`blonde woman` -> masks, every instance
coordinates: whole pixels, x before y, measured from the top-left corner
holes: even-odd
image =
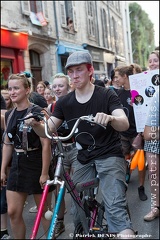
[[[7,89],[3,89],[2,91],[1,89],[1,93],[6,103],[6,108],[7,110],[11,110],[14,106],[14,105],[9,95],[9,93]]]
[[[64,155],[65,157],[63,162],[64,166],[65,169],[68,173],[73,174],[76,164],[77,160],[77,156],[78,152],[74,139],[73,138],[69,140],[64,142],[63,144],[64,150]],[[65,75],[62,73],[57,73],[52,79],[52,88],[53,92],[56,97],[57,101],[58,101],[59,98],[61,98],[66,95],[70,92],[70,81],[69,76]],[[65,196],[63,199],[58,217],[58,221],[56,225],[55,232],[55,237],[57,238],[65,229],[64,221],[65,207]],[[66,121],[64,121],[62,125],[59,127],[57,131],[59,136],[64,136],[68,135],[70,131],[69,132],[68,126]],[[57,197],[57,194],[59,190],[57,187],[57,191],[55,193],[55,197]],[[52,114],[54,111],[53,109]]]
[[[19,122],[18,119],[22,118],[30,112],[41,112],[42,108],[36,105],[32,106],[28,99],[29,94],[31,90],[31,83],[25,74],[12,74],[8,80],[8,85],[9,95],[12,101],[17,106],[14,109],[5,113],[5,126],[7,124],[2,152],[1,181],[1,186],[5,186],[7,183],[7,188],[6,192],[8,208],[8,214],[10,218],[10,222],[13,236],[14,239],[25,239],[26,232],[26,228],[23,216],[24,205],[27,198],[28,194],[33,194],[37,206],[39,205],[45,183],[49,177],[49,171],[51,155],[50,142],[47,138],[40,138],[35,132],[31,126],[27,128],[27,132],[25,132],[24,127],[25,126],[23,122]],[[50,222],[44,218],[44,214],[51,206],[50,202],[46,201],[42,218],[42,224],[46,235]],[[8,178],[7,177],[7,167],[11,160],[12,159],[10,171]],[[9,122],[7,123],[7,118],[10,118]],[[51,186],[50,191],[53,190]]]

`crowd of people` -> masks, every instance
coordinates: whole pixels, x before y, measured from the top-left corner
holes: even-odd
[[[111,73],[111,79],[99,80],[95,80],[92,58],[89,53],[81,51],[76,51],[69,56],[65,67],[68,74],[60,73],[55,74],[49,82],[45,81],[39,81],[36,87],[36,92],[32,91],[32,85],[31,78],[23,74],[12,74],[8,79],[6,90],[1,90],[1,109],[5,109],[1,112],[1,157],[1,192],[3,197],[1,197],[1,239],[10,239],[7,227],[7,216],[10,220],[13,239],[25,239],[26,235],[26,230],[25,221],[23,217],[24,206],[29,194],[34,194],[35,205],[29,211],[36,214],[39,205],[45,183],[49,179],[53,179],[53,172],[51,168],[53,159],[53,150],[51,147],[51,142],[45,135],[43,122],[38,122],[32,118],[21,123],[16,120],[36,111],[45,113],[48,119],[49,128],[60,135],[65,137],[70,132],[77,118],[83,115],[94,114],[94,121],[105,126],[105,130],[98,126],[88,126],[88,123],[80,124],[78,130],[73,138],[67,142],[63,143],[64,153],[65,157],[64,162],[64,167],[71,175],[74,182],[75,183],[93,178],[96,170],[98,172],[100,180],[100,187],[105,205],[105,209],[109,232],[118,234],[119,238],[134,236],[134,228],[127,211],[127,201],[126,192],[129,183],[126,180],[126,160],[131,159],[136,152],[132,145],[137,133],[129,80],[129,76],[135,74],[143,72],[141,68],[138,64],[121,66],[114,68]],[[151,191],[151,211],[144,218],[145,221],[151,221],[159,216],[159,107],[159,90],[154,94],[143,134],[145,142],[144,147],[146,163],[144,169],[139,172],[139,182],[138,193],[140,200],[144,201],[148,198],[146,194],[144,185],[146,172],[146,166],[148,166],[149,180]],[[52,202],[52,192],[56,201],[58,188],[50,187],[49,193],[45,205],[42,218],[42,223],[46,237],[50,221],[44,218],[45,213],[48,209],[53,211],[54,205]],[[63,200],[60,210],[54,234],[55,239],[65,230],[64,217],[67,210],[65,204],[65,194]],[[148,64],[149,70],[159,69],[159,51],[155,50],[149,55]],[[73,199],[71,205],[74,225],[80,220]],[[152,126],[154,126],[156,139],[152,139]],[[54,162],[56,165],[56,146],[54,146]],[[153,167],[154,169],[154,180],[157,185],[153,185]],[[153,196],[155,196],[155,202],[153,202]],[[90,166],[94,164],[95,169]],[[156,116],[154,120],[152,116]]]

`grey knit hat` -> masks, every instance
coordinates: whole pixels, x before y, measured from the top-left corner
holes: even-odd
[[[68,57],[67,62],[65,67],[66,69],[71,66],[79,65],[84,63],[88,63],[92,65],[92,58],[90,54],[88,52],[84,51],[77,51],[73,53]]]

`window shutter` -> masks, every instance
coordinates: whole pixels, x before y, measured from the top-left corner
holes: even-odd
[[[90,37],[95,38],[95,24],[94,17],[95,17],[93,13],[94,13],[94,5],[92,4],[95,4],[91,1],[88,1],[87,4],[87,10],[88,16],[87,14],[88,20],[88,28]]]
[[[65,3],[64,1],[59,1],[60,7],[61,21],[61,25],[64,27],[66,27],[66,16]]]
[[[76,11],[75,1],[72,1],[73,12],[73,16],[74,30],[77,31],[78,31],[77,16]]]
[[[22,13],[26,15],[30,15],[30,1],[21,1]]]
[[[48,21],[49,19],[48,18],[48,14],[47,1],[42,1],[43,14],[46,20]]]

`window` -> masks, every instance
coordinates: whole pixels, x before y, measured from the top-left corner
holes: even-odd
[[[118,1],[115,2],[116,9],[120,14],[120,2]]]
[[[61,60],[62,72],[65,74],[67,74],[67,69],[66,71],[65,67],[67,60],[68,56],[61,56]]]
[[[118,48],[118,54],[120,55],[124,55],[124,46],[123,31],[122,22],[121,21],[117,21],[118,35],[118,42],[117,40]]]
[[[89,37],[95,38],[95,33],[96,35],[95,30],[95,24],[96,26],[95,21],[95,15],[94,2],[90,1],[87,1],[87,9],[88,23],[88,27]]]
[[[115,51],[115,21],[113,17],[111,19],[111,39],[112,51]]]
[[[119,50],[119,41],[117,29],[117,23],[114,18],[112,18],[113,24],[114,38],[114,39],[115,52],[118,54]]]
[[[47,1],[21,1],[22,11],[22,13],[26,15],[30,15],[30,12],[36,13],[41,12],[43,13],[44,17],[48,22],[48,19],[49,21],[48,16]]]
[[[34,1],[30,1],[30,10],[35,13],[37,12],[36,2]]]
[[[61,22],[61,26],[68,29],[70,32],[74,32],[78,30],[77,23],[76,5],[76,1],[59,1],[60,6]]]
[[[98,70],[96,71],[100,70],[99,62],[93,62],[93,66],[95,71]]]
[[[29,50],[29,54],[31,67],[31,72],[33,76],[32,81],[32,86],[34,91],[36,91],[36,87],[38,83],[38,82],[42,80],[42,68],[40,62],[40,56],[38,52],[37,54],[37,52],[33,50]]]
[[[29,53],[31,66],[40,66],[40,58],[38,53],[33,50],[29,50]]]
[[[103,8],[101,11],[102,26],[103,41],[103,46],[107,48],[108,48],[109,45],[108,40],[108,36],[109,36],[108,32],[107,19],[107,15],[105,10]]]

